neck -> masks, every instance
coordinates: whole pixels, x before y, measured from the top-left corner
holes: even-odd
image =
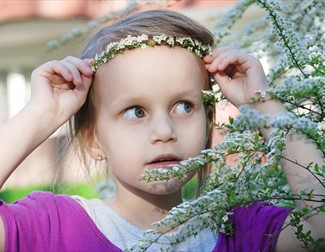
[[[117,181],[116,192],[115,196],[107,200],[107,204],[113,209],[121,216],[130,222],[143,229],[153,229],[152,223],[153,223],[164,218],[167,214],[170,209],[175,206],[182,202],[181,189],[173,193],[164,195],[158,195],[149,193],[139,190],[135,188],[127,187],[118,182]]]

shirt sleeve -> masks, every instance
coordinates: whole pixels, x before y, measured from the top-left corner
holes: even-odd
[[[116,247],[100,232],[84,210],[75,200],[68,196],[62,195],[57,195],[47,192],[34,192],[25,198],[9,205],[0,200],[0,216],[2,217],[5,229],[5,251],[122,251]]]
[[[223,252],[240,251],[245,251],[256,252],[261,251],[265,252],[270,251],[274,251],[278,235],[289,212],[289,209],[269,205],[268,203],[258,203],[245,207],[239,207],[234,209],[232,218],[234,230],[234,235],[226,235],[219,232],[218,241],[213,251]]]

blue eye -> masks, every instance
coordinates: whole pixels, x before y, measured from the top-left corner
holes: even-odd
[[[126,110],[125,109],[124,115],[129,119],[136,119],[143,118],[145,115],[144,111],[141,108],[137,107],[134,107],[130,108]]]
[[[175,110],[176,113],[181,114],[187,114],[191,113],[193,109],[193,105],[191,103],[187,102],[179,102],[176,107]]]

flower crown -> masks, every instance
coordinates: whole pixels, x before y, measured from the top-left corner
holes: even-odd
[[[126,38],[122,39],[118,42],[113,42],[108,44],[105,51],[101,52],[100,54],[96,54],[95,58],[95,62],[92,66],[92,69],[95,73],[99,67],[103,64],[114,58],[117,54],[123,54],[127,50],[138,48],[142,48],[151,47],[159,45],[165,45],[171,47],[179,46],[188,50],[189,51],[194,52],[197,56],[201,58],[207,55],[211,52],[211,46],[202,44],[200,41],[193,39],[189,37],[178,37],[168,36],[163,34],[156,36],[149,36],[143,34],[139,36],[134,36],[128,35]]]

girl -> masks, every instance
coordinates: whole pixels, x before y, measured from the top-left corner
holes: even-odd
[[[37,68],[32,75],[32,95],[30,101],[22,111],[0,128],[0,156],[1,164],[0,177],[2,185],[14,170],[29,154],[58,128],[73,116],[73,135],[86,162],[88,155],[98,161],[108,163],[116,182],[116,195],[103,201],[36,192],[10,206],[2,201],[0,209],[0,248],[9,251],[120,251],[136,244],[145,230],[152,229],[152,223],[163,218],[170,209],[181,202],[181,188],[194,174],[190,174],[182,180],[173,179],[148,183],[139,179],[145,169],[164,168],[200,154],[209,141],[209,122],[212,118],[212,109],[204,105],[201,99],[201,90],[210,89],[208,73],[214,77],[227,99],[237,106],[248,104],[257,91],[267,89],[267,82],[261,66],[257,59],[231,48],[220,48],[209,55],[209,45],[213,45],[213,38],[210,32],[192,20],[177,13],[164,10],[157,10],[137,13],[127,17],[108,27],[102,29],[92,38],[80,58],[68,57],[60,61],[51,61]],[[265,234],[277,233],[290,219],[286,209],[263,205],[254,205],[248,208],[237,208],[233,217],[235,236],[217,235],[214,230],[203,230],[199,235],[173,247],[174,251],[246,251],[301,250],[301,245],[290,228],[284,229],[276,240]],[[287,142],[287,155],[290,159],[305,163],[322,161],[321,154],[308,141],[296,138]],[[314,178],[307,173],[297,174],[295,164],[286,162],[284,168],[293,192],[313,188]],[[304,226],[310,229],[315,238],[324,237],[324,214],[319,213],[305,220]],[[261,113],[276,114],[286,112],[280,103],[271,99],[270,101],[253,104]],[[157,251],[162,244],[151,245],[148,250]],[[321,188],[315,188],[315,193],[324,193]],[[262,130],[267,140],[269,134],[268,130]]]

